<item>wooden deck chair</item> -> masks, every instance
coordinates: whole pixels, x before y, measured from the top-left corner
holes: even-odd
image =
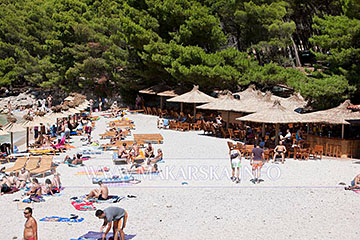
[[[41,160],[39,168],[35,169],[31,171],[30,170],[30,174],[40,174],[42,173],[44,178],[46,172],[53,170],[52,163],[53,158],[51,157],[43,156]]]
[[[27,161],[27,157],[19,157],[15,162],[14,166],[5,170],[5,172],[10,172],[17,171],[24,167],[25,167],[26,161]]]
[[[316,157],[319,157],[321,161],[322,157],[322,156],[324,152],[324,146],[322,145],[316,145],[315,145],[313,150],[312,148],[311,154],[315,160],[316,159],[318,158]]]
[[[40,158],[39,156],[30,156],[28,161],[27,161],[25,169],[31,172],[33,170],[37,169],[38,167],[38,165]]]
[[[236,147],[232,142],[228,141],[227,143],[229,150],[229,154],[231,151],[232,150],[236,148]]]

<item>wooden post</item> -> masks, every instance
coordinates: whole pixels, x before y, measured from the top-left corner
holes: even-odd
[[[26,130],[26,145],[28,151],[29,145],[29,127],[27,127]]]
[[[194,103],[194,117],[195,119],[196,111],[196,103]]]
[[[163,105],[163,96],[160,96],[160,108],[162,111]]]
[[[183,103],[181,101],[180,108],[180,112],[183,112]]]
[[[342,124],[341,134],[341,138],[344,139],[344,124]]]
[[[230,111],[228,111],[227,114],[227,120],[226,125],[226,129],[228,129],[230,122]]]
[[[265,123],[262,123],[262,137],[264,138],[265,136]],[[263,139],[263,140],[264,140],[264,139]]]
[[[275,144],[278,145],[279,139],[279,129],[280,125],[278,122],[275,127],[275,136],[276,134],[275,139]]]
[[[11,141],[11,153],[14,153],[14,149],[13,136],[13,132],[10,133]]]

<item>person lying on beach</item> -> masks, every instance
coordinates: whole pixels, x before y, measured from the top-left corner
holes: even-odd
[[[107,200],[109,193],[108,187],[101,182],[103,181],[99,181],[98,183],[100,187],[99,189],[95,189],[90,192],[86,198],[86,200],[91,199],[89,198],[94,198],[100,200]]]
[[[11,172],[8,178],[8,179],[10,183],[10,187],[15,187],[17,186],[19,182],[17,177],[16,176],[15,172]]]
[[[18,189],[25,187],[26,184],[29,180],[30,182],[30,175],[29,171],[24,168],[21,168],[20,173],[19,171],[17,178],[18,176],[18,183],[17,188],[20,188]]]
[[[42,186],[42,194],[45,195],[54,195],[54,193],[59,193],[60,191],[57,187],[53,185],[50,179],[46,179],[45,181],[45,185]]]
[[[360,189],[360,174],[359,174],[357,175],[356,175],[354,179],[351,182],[351,186],[347,187],[345,187],[345,190],[353,190]]]
[[[0,182],[0,195],[4,195],[3,194],[11,191],[11,184],[8,178],[9,177],[3,176],[2,180]]]
[[[134,168],[127,170],[127,173],[143,174],[152,173],[157,173],[159,172],[158,165],[156,163],[152,166],[151,164],[145,164],[147,165],[140,164],[135,166],[135,170]]]
[[[83,163],[83,160],[82,162],[81,157],[78,158],[74,153],[73,157],[74,158],[72,158],[67,155],[66,156],[64,160],[64,163],[69,163],[75,165],[79,165]]]
[[[41,186],[36,178],[33,178],[32,181],[32,186],[28,192],[25,194],[29,195],[33,195],[34,194],[40,197],[41,197]]]
[[[278,145],[275,147],[274,151],[273,162],[275,162],[277,156],[280,155],[282,158],[282,164],[284,164],[285,159],[286,147],[284,146],[282,141],[280,141]]]
[[[123,209],[118,207],[109,207],[103,210],[98,209],[95,214],[99,219],[104,219],[104,221],[102,226],[99,232],[103,232],[104,228],[107,226],[106,230],[105,231],[102,236],[102,240],[106,240],[106,236],[110,231],[113,226],[113,230],[114,240],[125,240],[125,234],[123,230],[126,226],[128,214],[127,214],[126,210]]]
[[[145,149],[145,157],[148,158],[153,158],[155,156],[154,153],[154,148],[153,148],[151,143],[149,143],[147,147]]]
[[[119,147],[118,154],[119,158],[126,158],[128,163],[129,163],[131,158],[131,154],[128,153],[126,149],[127,144],[125,143],[123,143],[123,145]]]
[[[158,162],[162,160],[163,158],[163,153],[161,149],[158,149],[156,157],[150,160],[153,164]]]

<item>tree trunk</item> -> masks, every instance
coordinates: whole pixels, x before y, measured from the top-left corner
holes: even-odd
[[[296,67],[300,67],[302,66],[300,60],[298,53],[298,49],[297,46],[294,41],[291,35],[290,38],[292,42],[294,48],[296,61]]]

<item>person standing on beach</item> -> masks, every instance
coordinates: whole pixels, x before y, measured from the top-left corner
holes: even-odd
[[[52,105],[52,97],[50,94],[47,98],[47,101],[48,109],[51,109]]]
[[[91,99],[89,100],[90,106],[90,115],[93,111],[93,103],[94,103],[93,99]]]
[[[251,153],[251,158],[250,163],[252,166],[252,172],[254,177],[253,181],[257,183],[260,183],[261,169],[263,165],[263,162],[265,158],[264,154],[264,150],[258,145],[255,145]]]
[[[37,227],[37,223],[35,219],[32,215],[32,208],[28,207],[26,207],[24,211],[24,215],[27,220],[25,224],[24,235],[24,240],[38,240]]]
[[[232,175],[231,179],[232,181],[236,181],[236,183],[239,183],[240,181],[239,174],[240,176],[241,160],[241,152],[237,149],[232,149],[230,152],[230,158],[232,170]],[[236,178],[235,176],[236,168],[237,169]]]
[[[114,240],[125,240],[125,234],[123,230],[126,226],[128,214],[127,213],[123,208],[115,207],[109,207],[103,210],[98,209],[95,214],[99,219],[104,219],[104,222],[101,228],[101,232],[103,231],[106,226],[107,226],[107,228],[103,234],[102,236],[102,240],[106,240],[106,236],[110,231],[112,224],[113,226]]]
[[[12,112],[12,107],[10,99],[7,104],[8,112],[10,115]]]

